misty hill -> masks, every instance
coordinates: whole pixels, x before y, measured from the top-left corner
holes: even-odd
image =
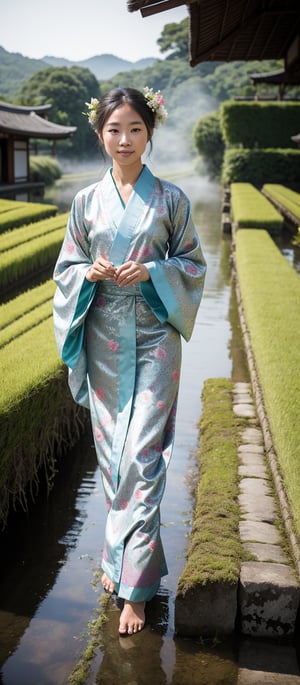
[[[111,78],[118,73],[126,71],[139,70],[146,68],[152,65],[156,60],[152,57],[146,58],[133,62],[119,58],[111,54],[100,54],[87,59],[79,61],[71,61],[67,59],[48,56],[43,57],[43,61],[52,66],[57,67],[63,66],[68,67],[76,66],[89,69],[95,75],[98,80],[106,80]]]
[[[20,53],[10,53],[0,46],[0,99],[13,100],[21,86],[33,76],[37,72],[43,69],[49,68],[49,65],[54,67],[63,66],[69,67],[76,66],[89,69],[95,75],[98,80],[105,80],[110,79],[120,72],[138,70],[151,66],[156,60],[150,57],[134,62],[124,60],[113,55],[105,54],[96,56],[77,62],[73,62],[66,59],[47,56],[40,60],[29,58],[24,56]]]
[[[8,100],[13,97],[18,88],[29,79],[36,72],[48,66],[43,60],[38,60],[25,57],[19,53],[10,53],[0,46],[0,100],[2,95]]]

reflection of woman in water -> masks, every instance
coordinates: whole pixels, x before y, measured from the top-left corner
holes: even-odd
[[[90,409],[93,433],[108,509],[102,565],[103,569],[102,584],[107,591],[117,593],[124,601],[119,627],[120,634],[131,634],[142,629],[145,621],[145,603],[154,596],[167,569],[160,536],[160,504],[165,487],[166,469],[172,451],[181,360],[181,335],[190,338],[201,298],[206,268],[198,237],[191,218],[189,200],[179,188],[152,175],[141,159],[155,126],[166,114],[160,94],[148,89],[143,93],[130,88],[118,88],[89,104],[89,119],[113,164],[101,181],[79,192],[73,201],[65,239],[53,275],[58,286],[54,301],[55,332],[61,356],[70,369],[69,380],[74,399]]]

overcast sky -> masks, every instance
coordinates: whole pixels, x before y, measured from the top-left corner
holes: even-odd
[[[143,19],[140,12],[128,13],[126,0],[49,0],[45,2],[38,0],[4,0],[1,7],[0,38],[0,46],[10,52],[18,52],[25,56],[39,59],[47,55],[62,57],[75,61],[79,61],[96,55],[109,53],[133,62],[146,57],[165,58],[160,52],[156,43],[165,24],[180,21],[188,16],[186,5]]]

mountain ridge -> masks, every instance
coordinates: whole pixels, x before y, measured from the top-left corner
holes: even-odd
[[[57,67],[62,66],[70,67],[75,66],[83,68],[88,68],[95,76],[100,81],[108,80],[120,72],[143,69],[152,65],[158,59],[153,57],[144,58],[135,62],[123,59],[108,53],[93,56],[84,60],[76,61],[72,61],[62,57],[46,56],[41,59],[30,58],[23,55],[19,52],[9,52],[0,45],[0,99],[4,97],[5,99],[14,98],[19,88],[38,71],[49,68],[49,66]]]

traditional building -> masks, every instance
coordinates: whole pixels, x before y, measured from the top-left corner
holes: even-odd
[[[127,0],[127,6],[130,13],[139,10],[144,17],[187,4],[189,14],[190,32],[190,67],[205,61],[266,60],[272,59],[284,60],[285,78],[291,84],[300,73],[300,4],[294,0]]]
[[[44,184],[40,183],[35,183],[30,180],[29,163],[29,151],[31,139],[52,141],[52,154],[55,154],[55,145],[57,140],[66,139],[75,133],[77,127],[69,127],[56,124],[48,120],[48,115],[51,105],[46,105],[34,107],[19,106],[0,101],[0,197],[28,200],[32,193],[43,190]]]

